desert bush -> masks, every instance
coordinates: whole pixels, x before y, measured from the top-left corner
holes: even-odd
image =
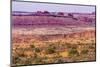
[[[85,49],[81,51],[81,54],[87,54],[89,52],[87,51],[89,50]]]
[[[35,57],[33,59],[34,63],[37,64],[38,64],[42,62],[42,58],[40,57],[35,53]]]
[[[13,64],[17,64],[19,60],[19,57],[17,56],[13,56],[13,58],[12,59],[14,60],[12,60]]]
[[[77,49],[77,45],[72,45],[71,49],[72,48],[73,49]]]
[[[91,45],[93,46],[89,46],[90,49],[95,49],[95,46]]]
[[[55,49],[50,47],[49,46],[46,50],[46,53],[49,54],[55,53]]]
[[[35,52],[40,52],[40,49],[39,48],[35,48]]]
[[[30,46],[31,48],[35,48],[34,44],[31,44]]]
[[[97,43],[93,42],[92,45],[95,45]]]
[[[35,46],[33,42],[30,46],[35,52],[40,52],[40,49],[36,47]]]
[[[37,65],[38,64],[42,62],[41,58],[35,58],[34,61]]]
[[[69,56],[73,56],[72,57],[74,56],[78,56],[79,54],[77,50],[78,49],[70,49],[69,52]]]
[[[67,48],[70,49],[77,49],[78,45],[77,44],[73,44],[67,43]]]

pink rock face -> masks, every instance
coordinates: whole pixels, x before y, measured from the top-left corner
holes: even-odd
[[[38,11],[36,13],[34,12],[32,16],[32,13],[26,13],[28,14],[24,13],[25,14],[21,13],[17,13],[21,15],[13,15],[12,24],[17,25],[64,25],[68,26],[66,25],[70,26],[68,25],[81,26],[83,25],[88,26],[86,25],[90,26],[88,25],[92,26],[91,25],[95,26],[95,14],[84,14],[76,13],[78,14],[74,13],[70,13],[58,12],[59,13],[53,12],[55,13],[51,12],[45,11],[44,12]],[[17,12],[13,13],[13,14],[17,14],[15,13]]]

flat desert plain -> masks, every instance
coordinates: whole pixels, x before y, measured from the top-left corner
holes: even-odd
[[[95,38],[96,40],[95,32],[96,34],[95,25],[95,16],[91,14],[90,16],[86,16],[90,14],[85,14],[82,18],[80,15],[82,14],[78,14],[79,17],[73,17],[73,15],[70,15],[66,17],[64,16],[53,16],[41,15],[43,16],[37,15],[13,15],[12,18],[12,59],[13,65],[18,65],[35,64],[40,64],[57,63],[73,62],[88,61],[94,61],[96,60],[95,56],[96,44]],[[91,17],[92,16],[94,17]]]

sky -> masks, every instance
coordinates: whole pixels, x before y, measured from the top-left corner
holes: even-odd
[[[48,3],[50,4],[45,3],[41,3],[31,2],[23,2],[13,1],[12,4],[12,11],[21,11],[30,12],[43,11],[56,12],[68,12],[81,13],[90,13],[95,11],[95,6],[90,6],[76,5],[68,5],[70,4],[65,5],[59,4],[52,4]]]

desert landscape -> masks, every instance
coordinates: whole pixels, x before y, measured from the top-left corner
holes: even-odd
[[[96,46],[96,32],[95,28],[96,24],[95,18],[95,12],[87,13],[80,13],[56,12],[42,11],[30,12],[12,11],[12,62],[14,66],[17,65],[21,65],[38,64],[43,64],[60,63],[76,62],[87,61],[95,61],[96,59],[96,52],[95,54]]]

